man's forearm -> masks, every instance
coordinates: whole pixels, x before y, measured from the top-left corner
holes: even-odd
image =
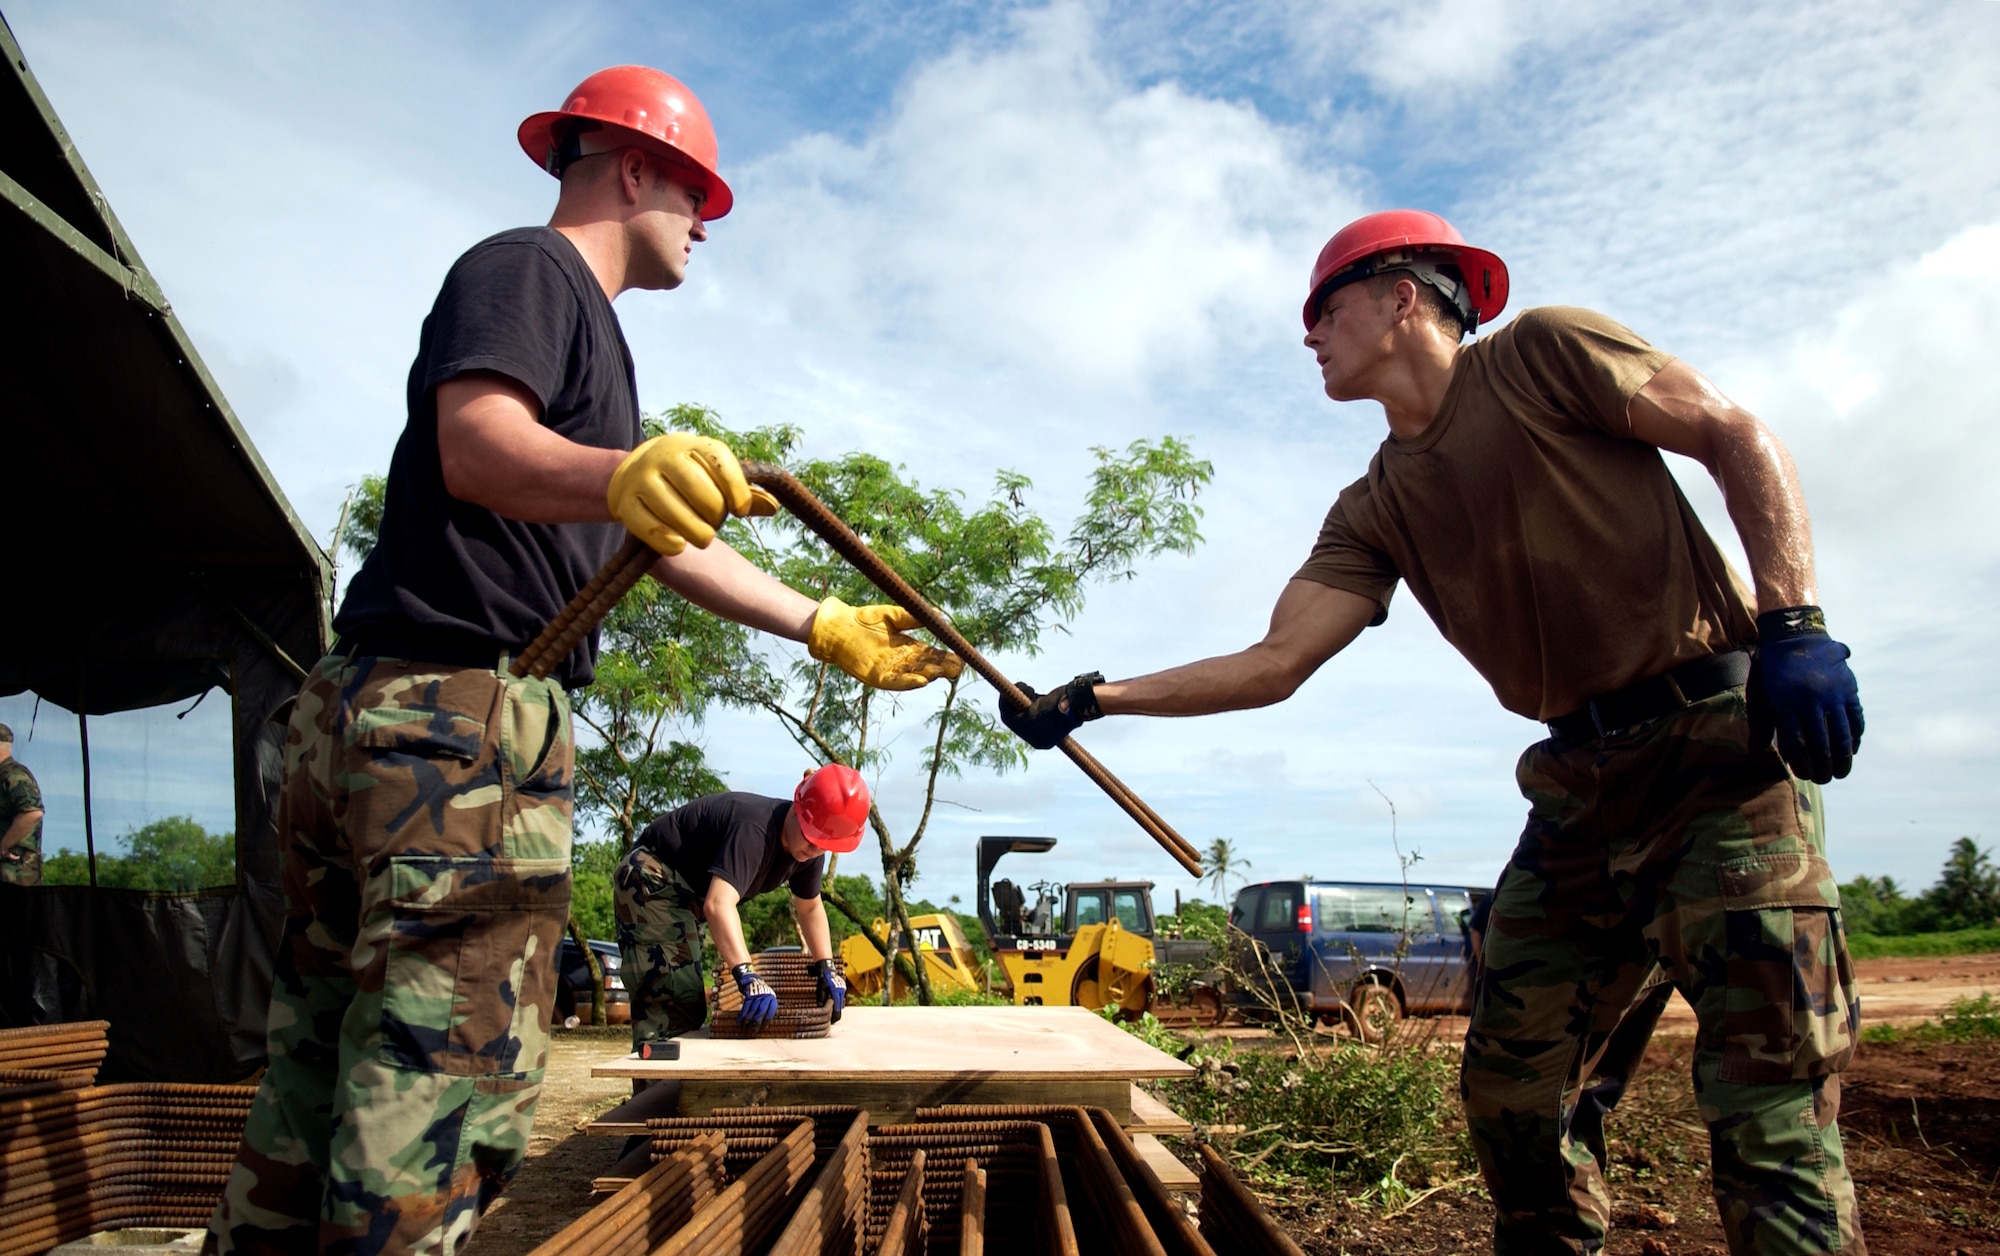
[[[690,546],[679,554],[659,559],[650,571],[662,584],[708,612],[792,641],[805,641],[819,604],[795,591],[750,562],[719,538],[701,550]]]
[[[32,834],[45,814],[41,811],[23,813],[15,818],[4,834],[0,834],[0,854],[4,854],[26,840]]]
[[[811,899],[794,899],[794,912],[799,924],[800,932],[809,957],[814,959],[833,958],[829,924],[822,900],[816,897]]]
[[[1759,421],[1745,413],[1743,422],[1732,423],[1722,432],[1716,478],[1751,567],[1759,612],[1818,603],[1810,522],[1796,467],[1782,443]]]
[[[1353,641],[1372,619],[1379,606],[1370,598],[1303,579],[1290,580],[1275,605],[1265,639],[1246,649],[1131,679],[1097,685],[1094,690],[1099,706],[1107,714],[1139,714],[1161,716],[1192,716],[1265,706],[1287,699],[1324,662]]]

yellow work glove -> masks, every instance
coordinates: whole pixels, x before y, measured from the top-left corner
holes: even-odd
[[[919,623],[907,610],[895,605],[849,606],[837,598],[830,597],[821,602],[809,633],[808,646],[812,659],[830,663],[872,688],[896,691],[913,690],[939,678],[956,679],[964,665],[956,656],[905,635]]]
[[[677,554],[688,544],[706,548],[727,515],[767,517],[776,513],[779,504],[769,493],[748,483],[734,453],[718,440],[689,433],[673,432],[647,440],[632,451],[612,474],[606,500],[614,518],[665,556]]]

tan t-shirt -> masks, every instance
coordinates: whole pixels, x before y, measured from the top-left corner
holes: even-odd
[[[1631,398],[1671,359],[1607,317],[1582,309],[1551,307],[1526,310],[1499,331],[1463,349],[1436,419],[1415,441],[1385,439],[1364,476],[1343,491],[1329,512],[1311,555],[1296,576],[1373,598],[1386,608],[1398,577],[1510,710],[1538,720],[1566,715],[1597,694],[1616,690],[1683,662],[1754,641],[1753,599],[1683,497],[1655,447],[1632,438],[1627,410]]]

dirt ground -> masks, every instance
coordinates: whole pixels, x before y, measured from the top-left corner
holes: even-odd
[[[1863,1222],[1872,1251],[1900,1256],[2000,1255],[2000,1044],[1922,1045],[1866,1044],[1843,1079],[1841,1123],[1851,1169],[1858,1184]],[[1724,1253],[1707,1179],[1707,1145],[1688,1081],[1693,1015],[1677,998],[1666,1013],[1641,1075],[1608,1123],[1613,1165],[1607,1180],[1616,1206],[1608,1256]],[[625,1049],[628,1030],[558,1032],[526,1166],[478,1228],[469,1256],[516,1256],[529,1251],[591,1205],[590,1180],[613,1165],[620,1141],[578,1133],[579,1127],[624,1099],[627,1082],[589,1077],[590,1065]],[[1386,1256],[1390,1253],[1467,1253],[1488,1251],[1492,1209],[1476,1185],[1432,1193],[1399,1214],[1324,1202],[1293,1202],[1275,1211],[1312,1256]],[[2000,954],[1935,959],[1859,961],[1857,967],[1865,1024],[1909,1024],[1936,1017],[1956,999],[2000,989]],[[1447,1019],[1434,1027],[1441,1040],[1455,1041],[1464,1024]],[[1236,1030],[1229,1036],[1253,1040],[1264,1032]]]

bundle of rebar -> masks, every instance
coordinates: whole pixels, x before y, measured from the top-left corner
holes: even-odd
[[[1029,1120],[971,1120],[963,1121],[920,1121],[910,1125],[882,1126],[869,1139],[871,1165],[868,1228],[872,1245],[880,1242],[918,1151],[926,1153],[922,1198],[932,1244],[942,1251],[953,1251],[959,1243],[966,1161],[971,1161],[987,1174],[983,1223],[984,1239],[998,1251],[1056,1253],[1072,1256],[1080,1250],[1063,1173],[1048,1124]]]
[[[869,1177],[867,1113],[854,1109],[851,1119],[818,1168],[813,1181],[771,1251],[770,1256],[860,1256],[864,1236]],[[835,1120],[819,1119],[816,1124],[821,1136],[835,1125]]]
[[[25,1086],[39,1091],[86,1086],[92,1082],[108,1048],[108,1021],[62,1023],[0,1030],[0,1096]]]
[[[851,1106],[725,1108],[700,1116],[649,1119],[654,1166],[540,1249],[535,1256],[620,1256],[768,1250],[778,1256],[862,1256],[862,1252],[1015,1252],[1073,1256],[1081,1251],[1169,1256],[1298,1256],[1298,1251],[1236,1175],[1205,1146],[1199,1228],[1188,1218],[1110,1112],[1102,1109],[1052,1105],[964,1106],[921,1109],[916,1122],[868,1129],[868,1113]],[[664,1169],[698,1147],[712,1160],[709,1195],[698,1199],[688,1172]]]
[[[713,1014],[709,1028],[714,1037],[724,1039],[767,1038],[805,1039],[827,1037],[831,1029],[832,1005],[818,1000],[818,977],[806,967],[812,962],[798,953],[765,951],[750,957],[753,970],[771,987],[778,1000],[778,1010],[772,1018],[754,1026],[742,1024],[738,1019],[744,999],[727,967],[718,967],[714,980]]]
[[[120,1084],[0,1097],[0,1256],[36,1252],[104,1230],[140,1226],[198,1227],[206,1224],[225,1184],[255,1091],[253,1087],[164,1084]]]
[[[1277,1225],[1250,1190],[1212,1147],[1205,1143],[1199,1147],[1202,1164],[1202,1186],[1199,1209],[1199,1232],[1217,1252],[1246,1253],[1252,1256],[1303,1256],[1302,1250]]]
[[[534,1256],[645,1256],[687,1225],[696,1213],[723,1191],[723,1135],[712,1131],[679,1146],[602,1205],[588,1212],[534,1250]]]

